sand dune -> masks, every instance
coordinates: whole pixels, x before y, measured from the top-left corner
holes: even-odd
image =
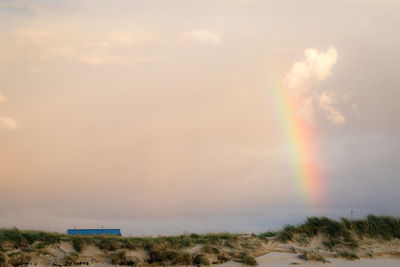
[[[290,253],[285,253],[273,252],[263,256],[257,257],[257,261],[260,267],[269,266],[277,267],[290,266],[297,266],[293,263],[298,263],[299,266],[317,266],[340,267],[400,267],[400,260],[396,259],[388,258],[362,259],[355,261],[350,261],[338,258],[327,258],[330,262],[329,264],[320,262],[311,262],[299,260],[298,255]],[[242,263],[234,262],[228,262],[220,265],[222,267],[243,267]]]

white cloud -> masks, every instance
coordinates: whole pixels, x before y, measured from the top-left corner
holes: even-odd
[[[333,66],[337,61],[337,50],[332,46],[325,52],[319,52],[315,49],[311,48],[304,51],[305,58],[303,61],[295,62],[292,67],[290,73],[287,74],[287,84],[289,89],[293,90],[296,94],[311,90],[313,86],[326,79],[333,74],[332,73],[331,70]]]
[[[301,100],[301,106],[299,112],[304,119],[310,123],[314,123],[317,111],[322,111],[327,120],[335,124],[341,124],[347,121],[346,119],[336,106],[342,102],[344,103],[349,101],[354,96],[350,91],[338,97],[331,91],[321,91],[319,87],[320,83],[328,78],[332,75],[332,67],[336,64],[338,56],[337,50],[331,45],[326,52],[320,52],[313,48],[306,49],[304,52],[304,61],[299,61],[294,63],[290,71],[286,76],[287,87],[292,94],[297,98]]]
[[[219,34],[209,30],[205,29],[200,29],[189,32],[185,32],[184,35],[186,40],[204,43],[210,44],[217,45],[221,43],[221,38]]]
[[[322,110],[324,110],[327,119],[333,123],[336,124],[340,124],[345,122],[346,121],[345,117],[341,114],[339,110],[336,109],[333,105],[335,101],[334,93],[332,92],[326,91],[321,93],[318,97],[318,103]]]
[[[17,125],[16,121],[11,118],[7,117],[0,116],[0,129],[11,130],[15,130],[17,126]]]

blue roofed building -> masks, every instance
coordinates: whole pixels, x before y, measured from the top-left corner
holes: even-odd
[[[68,229],[67,232],[67,234],[72,235],[116,235],[121,236],[121,232],[120,229]]]

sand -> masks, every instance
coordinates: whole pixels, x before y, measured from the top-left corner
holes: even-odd
[[[354,261],[349,261],[344,259],[334,258],[327,258],[332,263],[312,262],[300,260],[297,254],[272,252],[265,255],[256,258],[259,265],[257,266],[264,267],[271,266],[275,267],[302,266],[315,266],[338,267],[400,267],[400,259],[382,258],[368,259],[364,258]],[[243,267],[242,263],[233,262],[230,262],[218,265],[222,267]],[[300,265],[292,265],[292,263],[297,263]]]
[[[336,258],[327,258],[332,263],[327,263],[304,261],[299,259],[297,254],[276,252],[273,252],[256,258],[259,265],[259,267],[278,267],[299,266],[310,267],[315,266],[338,267],[400,267],[400,259],[384,258],[377,258],[371,259],[363,258],[359,260],[353,261],[349,261],[344,259]],[[242,267],[246,266],[238,262],[231,261],[226,263],[212,266],[229,267]],[[115,266],[108,264],[95,264],[89,266],[93,267],[110,267]],[[299,263],[297,265],[292,263]]]

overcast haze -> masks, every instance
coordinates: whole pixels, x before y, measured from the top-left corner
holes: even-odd
[[[400,122],[400,34],[400,1],[260,1],[256,0],[184,1],[72,0],[0,1],[0,226],[64,231],[69,227],[121,227],[124,234],[157,234],[216,231],[257,232],[300,221],[309,215],[348,216],[351,207],[358,217],[370,213],[400,216]],[[277,87],[282,87],[300,102],[296,114],[312,130],[318,157],[310,159],[321,171],[319,202],[307,203],[293,175],[285,130],[282,126],[282,107],[278,105]]]

